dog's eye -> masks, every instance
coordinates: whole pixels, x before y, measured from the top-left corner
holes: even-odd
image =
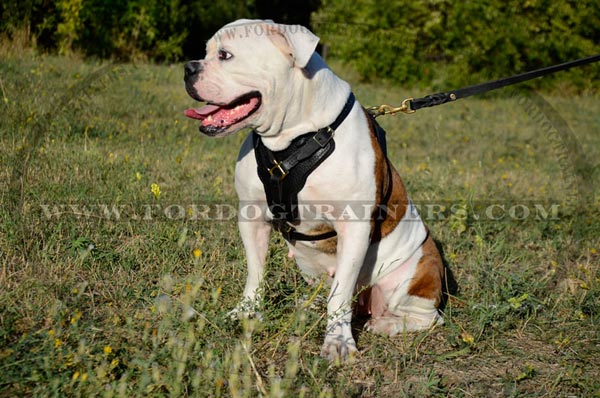
[[[228,60],[232,58],[233,56],[232,54],[224,50],[219,50],[218,53],[218,59],[221,60]]]

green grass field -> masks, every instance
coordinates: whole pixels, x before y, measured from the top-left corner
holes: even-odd
[[[506,90],[501,95],[480,97],[421,111],[414,115],[379,118],[387,131],[389,153],[435,237],[442,243],[449,266],[459,286],[445,307],[446,324],[431,331],[388,338],[356,330],[360,354],[353,363],[337,367],[318,358],[325,325],[326,287],[305,285],[279,236],[273,236],[266,281],[264,320],[233,323],[225,317],[239,299],[245,279],[244,253],[230,206],[237,204],[232,179],[237,151],[247,132],[219,140],[201,136],[194,121],[186,120],[182,110],[194,105],[183,89],[182,66],[110,65],[3,50],[0,59],[1,262],[0,283],[0,397],[483,397],[600,397],[600,364],[600,102],[597,93],[571,94],[567,86],[548,94]],[[396,104],[408,96],[421,96],[429,92],[354,82],[354,92],[363,105]],[[344,78],[355,81],[351,72],[335,67]]]

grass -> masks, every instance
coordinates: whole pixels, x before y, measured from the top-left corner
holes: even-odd
[[[3,50],[0,70],[2,117],[0,121],[1,250],[0,297],[0,397],[138,397],[256,397],[365,397],[600,396],[600,238],[599,99],[597,94],[563,96],[560,92],[480,97],[421,111],[414,115],[379,118],[388,133],[388,150],[433,233],[441,243],[459,288],[445,307],[446,324],[428,332],[387,338],[357,331],[360,354],[354,363],[337,367],[318,358],[325,322],[326,288],[305,285],[278,236],[272,237],[265,294],[264,320],[232,323],[225,316],[241,296],[245,276],[244,255],[233,217],[219,222],[201,219],[202,210],[191,206],[210,204],[212,213],[236,203],[232,180],[237,151],[246,133],[214,141],[198,134],[195,122],[184,119],[181,111],[192,104],[182,86],[182,66],[110,65]],[[404,98],[428,93],[355,82],[354,91],[363,104],[398,103]],[[559,118],[548,122],[538,110],[550,105]],[[340,67],[342,76],[353,76]]]

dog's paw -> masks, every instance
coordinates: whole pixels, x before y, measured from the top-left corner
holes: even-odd
[[[352,337],[345,337],[342,335],[328,335],[325,340],[321,350],[321,357],[338,364],[352,362],[358,352],[355,341]]]
[[[260,306],[258,300],[254,300],[244,299],[233,309],[227,313],[227,318],[232,321],[236,321],[242,319],[256,319],[261,322],[263,319],[262,313],[258,310]]]

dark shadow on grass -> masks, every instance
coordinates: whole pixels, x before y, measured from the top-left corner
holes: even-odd
[[[443,246],[441,242],[435,239],[434,238],[434,242],[441,256],[444,269],[444,278],[442,282],[442,296],[439,308],[440,311],[444,311],[448,303],[449,299],[457,294],[459,287],[457,282],[446,258]]]

